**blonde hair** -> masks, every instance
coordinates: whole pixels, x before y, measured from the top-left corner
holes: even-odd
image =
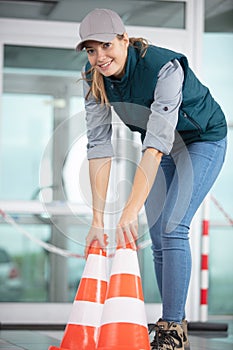
[[[86,73],[86,75],[90,75],[91,77],[90,79],[86,77],[84,72],[83,76],[83,80],[84,78],[87,82],[91,83],[90,89],[85,98],[88,99],[89,95],[92,94],[96,101],[101,103],[103,106],[103,104],[110,105],[109,102],[106,92],[105,88],[103,75],[93,67],[91,67]],[[143,38],[137,38],[131,37],[133,38],[129,38],[129,45],[138,49],[140,52],[141,57],[144,57],[146,53],[147,49],[149,45],[147,40]],[[124,36],[124,34],[122,35],[117,35],[118,40],[122,40]]]

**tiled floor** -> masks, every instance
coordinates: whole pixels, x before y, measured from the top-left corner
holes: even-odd
[[[64,333],[63,331],[56,331],[47,329],[42,331],[30,330],[7,330],[2,329],[0,332],[0,350],[48,350],[49,346],[52,345],[59,347],[62,338]],[[228,325],[228,332],[221,331],[215,331],[217,332],[208,331],[192,330],[188,333],[190,334],[191,350],[233,350],[233,316],[226,319],[211,320],[210,322],[219,323],[219,324],[223,323]]]

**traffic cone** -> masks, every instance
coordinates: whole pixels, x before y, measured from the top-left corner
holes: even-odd
[[[149,338],[146,317],[143,293],[139,267],[138,261],[137,252],[131,248],[130,244],[127,244],[125,249],[118,247],[114,256],[112,266],[106,299],[104,305],[99,336],[97,350],[149,350],[150,348]]]
[[[50,346],[48,350],[95,350],[97,346],[97,340],[103,308],[107,290],[107,269],[106,252],[100,247],[99,243],[96,239],[92,244],[89,250],[87,260],[75,298],[69,320],[66,326],[63,338],[60,347]]]

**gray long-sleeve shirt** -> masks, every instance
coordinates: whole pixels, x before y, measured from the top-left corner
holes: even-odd
[[[169,62],[163,66],[159,73],[154,95],[154,100],[150,107],[151,111],[147,125],[145,138],[142,147],[143,151],[150,147],[154,148],[165,154],[169,154],[173,145],[175,135],[175,131],[178,120],[178,113],[180,105],[182,101],[182,86],[184,77],[183,70],[177,59]],[[91,94],[85,102],[86,119],[88,143],[87,148],[87,155],[88,159],[96,158],[111,157],[114,155],[113,148],[111,143],[112,127],[112,115],[111,108],[96,102]],[[86,95],[90,87],[84,79],[84,96]]]

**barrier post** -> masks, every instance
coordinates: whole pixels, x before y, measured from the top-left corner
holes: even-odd
[[[204,322],[208,320],[208,297],[209,277],[209,273],[208,269],[209,267],[208,263],[209,257],[209,207],[210,203],[209,202],[210,198],[208,194],[203,203],[203,213],[202,226],[201,249],[201,263],[200,286],[200,321]]]

